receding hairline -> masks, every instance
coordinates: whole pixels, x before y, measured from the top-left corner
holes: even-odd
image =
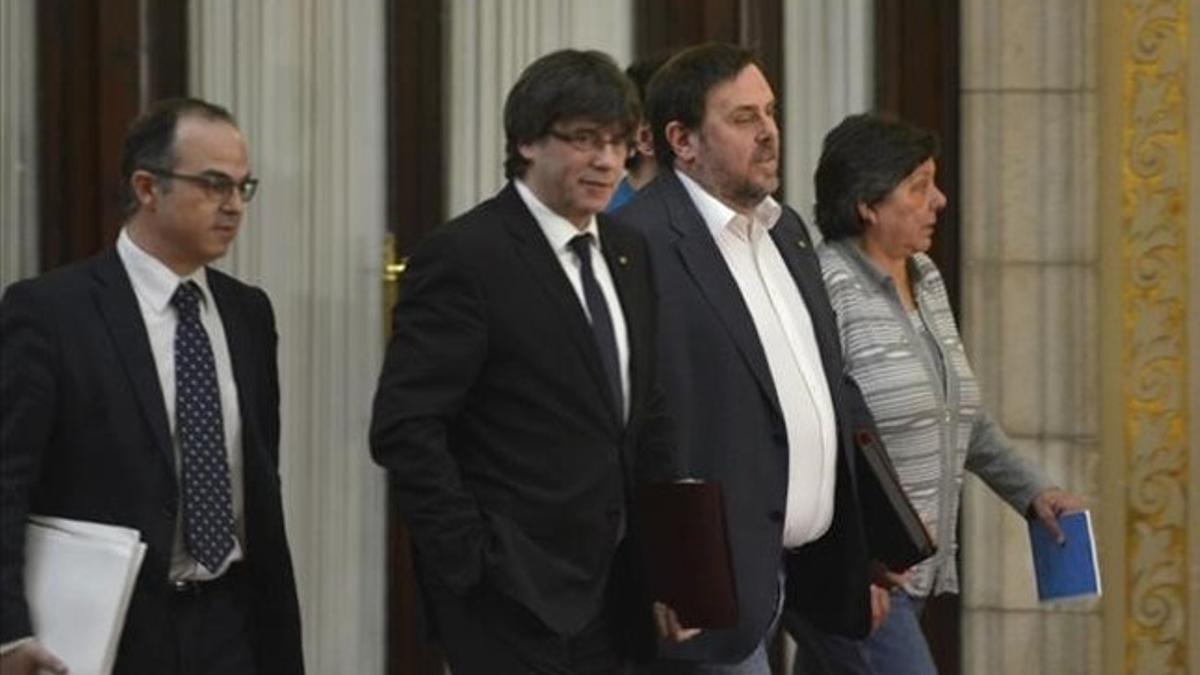
[[[177,118],[171,141],[170,150],[174,164],[178,165],[183,159],[180,152],[182,142],[189,137],[194,137],[197,130],[194,125],[202,125],[212,127],[224,126],[233,132],[240,146],[244,161],[249,168],[249,149],[245,136],[237,125],[228,120],[201,113],[195,114],[181,113]]]

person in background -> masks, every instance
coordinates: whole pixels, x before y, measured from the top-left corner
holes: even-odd
[[[938,142],[935,134],[877,113],[849,116],[826,136],[815,177],[815,220],[826,241],[819,253],[825,283],[836,315],[846,370],[859,386],[907,494],[938,545],[937,554],[902,575],[889,574],[892,610],[878,630],[861,642],[825,635],[829,656],[838,672],[919,675],[937,673],[918,621],[925,599],[931,594],[958,592],[955,536],[964,470],[972,471],[1019,513],[1038,519],[1061,539],[1057,515],[1083,507],[1080,499],[1055,487],[1041,471],[1022,456],[985,408],[954,319],[940,273],[928,255],[939,214],[947,200],[936,184]]]
[[[815,252],[798,215],[771,196],[779,187],[779,143],[774,93],[752,53],[736,46],[716,43],[693,47],[672,57],[652,78],[647,96],[648,113],[660,175],[614,216],[648,239],[659,297],[659,362],[669,415],[677,434],[678,466],[686,475],[722,485],[740,614],[736,627],[703,631],[680,645],[664,644],[655,672],[770,675],[767,651],[786,606],[829,630],[866,636],[873,617],[865,537],[856,486],[852,434],[863,402],[844,378],[834,316],[825,293]],[[661,620],[680,635],[689,628],[661,607]]]
[[[299,608],[284,526],[279,473],[279,389],[274,315],[267,294],[206,265],[228,252],[259,182],[252,177],[246,141],[228,110],[197,99],[171,99],[154,105],[132,125],[124,144],[121,166],[127,218],[114,246],[98,256],[10,286],[0,304],[0,638],[0,672],[23,675],[64,666],[37,641],[25,595],[23,572],[26,516],[31,513],[134,527],[148,547],[129,605],[113,673],[120,675],[299,675],[303,672]]]
[[[455,675],[526,673],[622,673],[637,656],[648,656],[654,645],[653,614],[641,577],[632,498],[636,481],[671,478],[668,428],[657,383],[653,317],[656,305],[645,240],[601,213],[616,187],[641,110],[633,86],[606,54],[562,49],[530,63],[509,93],[504,107],[508,184],[494,197],[432,232],[412,256],[375,398],[370,437],[373,458],[389,472],[400,513],[412,532],[415,570],[430,621]]]
[[[627,172],[605,210],[610,213],[615,211],[629,201],[635,193],[651,181],[657,173],[657,163],[654,156],[653,139],[648,125],[644,118],[639,124],[625,164]],[[656,57],[636,61],[625,70],[626,74],[636,87],[639,99],[644,105],[647,85],[653,75],[666,60],[669,55],[664,54]]]

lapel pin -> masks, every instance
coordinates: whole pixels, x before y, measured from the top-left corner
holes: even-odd
[[[620,266],[625,267],[628,265],[628,258],[624,255],[619,255],[617,259]]]
[[[803,249],[806,248],[806,243],[802,240],[797,240],[797,244],[799,248]]]

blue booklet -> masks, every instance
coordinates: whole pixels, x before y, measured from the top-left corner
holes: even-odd
[[[1097,597],[1101,595],[1101,583],[1090,512],[1085,510],[1060,516],[1059,522],[1067,541],[1060,546],[1052,534],[1040,521],[1032,520],[1028,523],[1039,601],[1045,602],[1088,597]]]

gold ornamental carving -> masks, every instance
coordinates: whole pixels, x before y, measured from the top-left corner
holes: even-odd
[[[1188,21],[1186,0],[1125,0],[1124,13],[1127,41],[1123,53],[1122,109],[1122,389],[1128,490],[1126,564],[1128,570],[1125,672],[1161,675],[1188,672],[1188,614],[1188,461],[1186,292],[1188,268],[1187,247],[1187,85]]]

